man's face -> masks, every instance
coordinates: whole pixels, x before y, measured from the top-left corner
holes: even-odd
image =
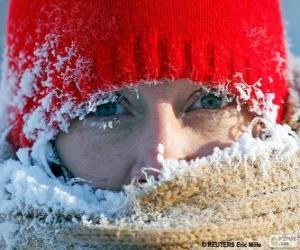
[[[71,123],[68,133],[60,133],[57,137],[54,144],[61,160],[65,167],[76,177],[91,181],[91,185],[97,188],[120,190],[123,184],[128,184],[134,178],[145,182],[145,174],[140,170],[144,167],[151,167],[158,170],[163,166],[157,159],[159,143],[164,146],[164,158],[182,160],[189,160],[211,154],[214,147],[223,148],[233,143],[246,129],[253,116],[244,108],[240,111],[236,110],[236,102],[227,102],[225,96],[218,96],[211,92],[205,92],[198,86],[185,79],[179,79],[173,82],[165,81],[155,85],[138,85],[137,91],[127,88],[118,91],[119,99],[115,102],[99,105],[96,112],[88,114],[84,120],[74,119]],[[148,171],[148,175],[157,175],[157,171]]]

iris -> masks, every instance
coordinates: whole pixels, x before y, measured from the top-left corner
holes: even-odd
[[[222,104],[222,97],[214,95],[215,94],[210,93],[210,94],[205,95],[201,97],[200,101],[203,108],[220,108]]]
[[[116,115],[121,114],[125,112],[125,110],[121,104],[117,102],[107,102],[107,103],[99,105],[97,108],[97,109],[95,112],[96,115],[100,117],[107,117]]]
[[[225,100],[222,96],[218,96],[213,93],[208,93],[204,94],[200,94],[200,96],[197,101],[193,103],[193,104],[189,109],[189,110],[200,109],[216,109],[220,108],[225,105]]]

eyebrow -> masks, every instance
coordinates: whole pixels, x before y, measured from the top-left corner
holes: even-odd
[[[187,101],[191,99],[189,98],[191,98],[196,94],[203,90],[201,87],[200,88],[194,91],[188,96]]]
[[[125,101],[127,105],[132,105],[130,101],[129,102],[128,98],[123,95],[120,94],[118,97],[118,100],[122,102]]]
[[[136,96],[136,91],[139,91],[134,89],[129,88],[125,88],[127,89],[124,89],[117,91],[118,99],[120,98],[121,100],[126,102],[126,104],[131,106],[134,105],[130,100],[132,98]],[[214,93],[214,91],[210,89],[206,89],[202,87],[197,87],[199,88],[195,90],[187,97],[186,101],[189,101],[192,97],[201,92],[208,93]],[[132,93],[133,92],[135,93]],[[127,95],[129,96],[126,96]]]
[[[125,100],[128,105],[133,105],[133,103],[129,100],[132,98],[136,96],[137,95],[136,92],[137,90],[132,89],[128,88],[126,89],[124,89],[117,92],[117,94],[121,99]],[[139,98],[134,98],[137,99]],[[132,93],[133,92],[135,93]]]

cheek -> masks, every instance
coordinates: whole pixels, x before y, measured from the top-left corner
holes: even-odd
[[[204,111],[196,112],[188,117],[185,121],[185,126],[188,126],[198,138],[198,141],[200,137],[203,142],[216,141],[229,142],[233,142],[237,140],[241,133],[245,131],[249,123],[249,118],[242,113],[232,108],[227,108],[217,111]]]
[[[101,186],[111,188],[111,183],[117,184],[126,177],[131,159],[131,155],[134,151],[129,145],[134,145],[133,141],[135,137],[130,134],[125,135],[116,131],[113,133],[109,133],[109,128],[105,134],[100,132],[98,128],[75,125],[70,127],[68,134],[61,134],[56,138],[55,143],[59,156],[63,164],[71,171],[74,176],[86,179],[108,179],[102,183]]]

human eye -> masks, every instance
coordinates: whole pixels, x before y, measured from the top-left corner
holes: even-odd
[[[102,104],[99,105],[94,113],[97,117],[110,117],[120,115],[128,113],[127,112],[121,103],[117,100],[116,101],[112,101]]]
[[[190,111],[198,109],[218,109],[224,107],[227,103],[227,102],[226,98],[221,95],[219,96],[213,93],[197,93],[197,100],[189,107],[187,111]]]

